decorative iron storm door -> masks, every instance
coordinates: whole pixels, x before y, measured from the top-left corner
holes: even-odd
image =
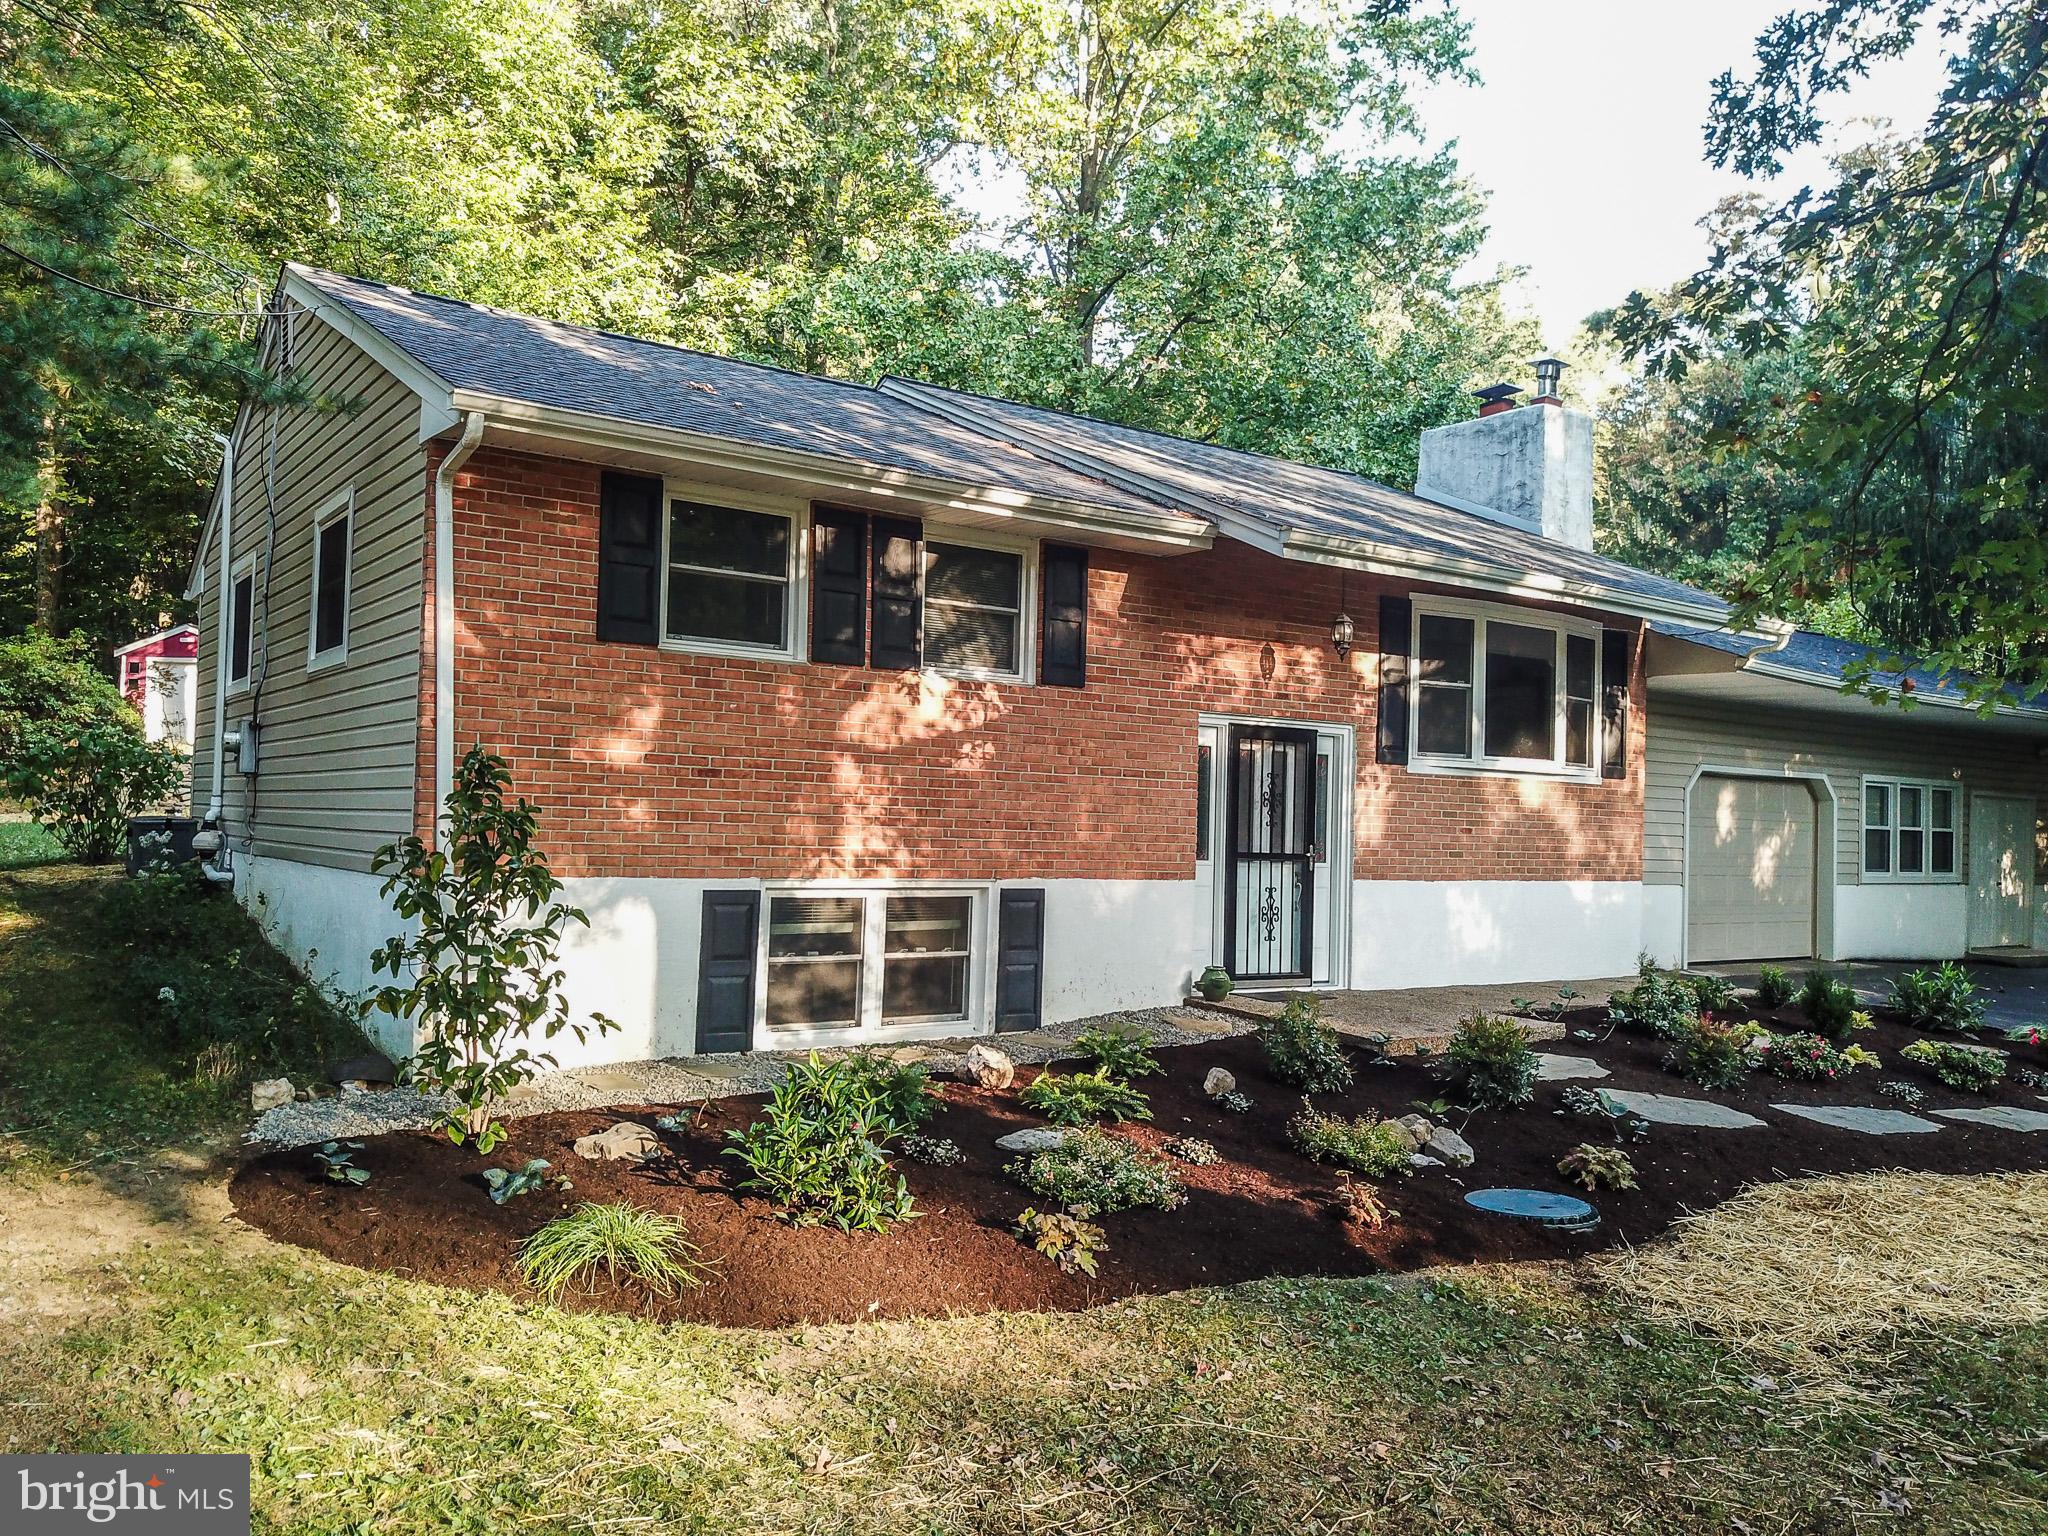
[[[1316,735],[1310,730],[1235,726],[1230,731],[1230,772],[1226,843],[1228,859],[1225,892],[1226,969],[1239,981],[1305,979],[1310,975],[1313,916],[1314,806]]]

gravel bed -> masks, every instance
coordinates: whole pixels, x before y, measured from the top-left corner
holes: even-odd
[[[673,1104],[770,1092],[784,1079],[788,1063],[803,1053],[738,1053],[604,1065],[559,1071],[529,1082],[501,1110],[507,1118],[619,1104]],[[1021,1063],[1040,1063],[1070,1052],[1072,1036],[1085,1029],[1126,1023],[1145,1029],[1158,1047],[1184,1045],[1250,1031],[1250,1020],[1194,1007],[1171,1007],[1106,1014],[1020,1034],[932,1041],[879,1049],[900,1059],[917,1061],[941,1076],[958,1069],[969,1046],[988,1039]],[[289,1147],[435,1126],[447,1117],[447,1100],[401,1086],[386,1090],[348,1093],[292,1102],[260,1114],[245,1139],[252,1143]],[[702,1063],[716,1076],[691,1070]],[[846,1053],[843,1049],[818,1052],[827,1057]]]

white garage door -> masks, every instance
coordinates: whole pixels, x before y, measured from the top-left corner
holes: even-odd
[[[1810,957],[1814,950],[1816,812],[1812,794],[1802,781],[1703,776],[1692,791],[1687,879],[1688,959],[1694,962]]]

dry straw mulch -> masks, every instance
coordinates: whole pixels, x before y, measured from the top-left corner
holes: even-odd
[[[1680,1220],[1669,1239],[1591,1261],[1596,1280],[1666,1322],[1699,1327],[1751,1349],[1784,1356],[1879,1347],[1886,1335],[1927,1327],[1995,1327],[2048,1321],[2048,1174],[1954,1175],[1875,1172],[1756,1185],[1715,1208]]]

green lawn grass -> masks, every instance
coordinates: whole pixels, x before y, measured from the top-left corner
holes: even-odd
[[[112,877],[63,867],[0,877],[0,1124],[40,1114],[31,1157],[0,1174],[0,1441],[10,1451],[249,1451],[256,1531],[304,1536],[548,1533],[1226,1533],[1572,1536],[1689,1532],[2015,1536],[2048,1528],[2048,1329],[1938,1330],[1890,1341],[1880,1353],[1787,1365],[1651,1319],[1562,1267],[1470,1270],[1419,1284],[1298,1279],[1132,1301],[1077,1315],[1019,1314],[752,1334],[579,1313],[349,1269],[266,1241],[229,1221],[221,1165],[190,1172],[176,1144],[233,1131],[241,1107],[202,1090],[119,1007],[124,956],[100,918]]]
[[[60,862],[66,855],[55,839],[37,823],[29,821],[0,820],[0,871]]]

